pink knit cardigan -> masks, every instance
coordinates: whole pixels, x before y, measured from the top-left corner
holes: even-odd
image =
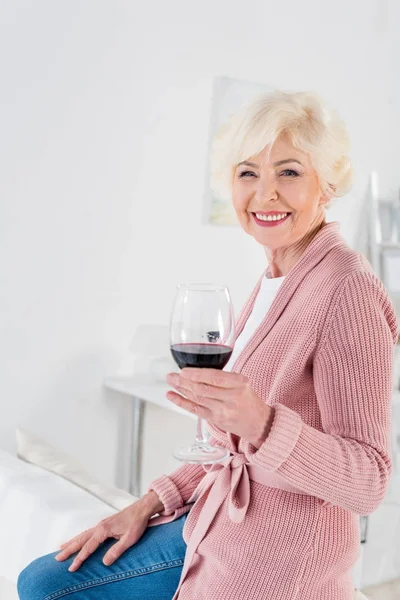
[[[152,482],[149,488],[155,490],[165,507],[164,513],[150,520],[150,527],[175,519],[190,510],[182,535],[188,546],[180,583],[174,599],[187,600],[353,600],[355,594],[351,571],[359,556],[360,544],[359,515],[369,515],[378,508],[386,493],[391,473],[390,440],[393,351],[397,333],[397,319],[386,290],[364,257],[350,248],[340,235],[338,223],[329,223],[320,230],[287,276],[266,316],[235,362],[232,370],[246,375],[259,396],[276,410],[269,436],[259,449],[244,439],[208,424],[212,442],[229,448],[232,456],[225,463],[209,467],[185,464],[168,476],[164,475]],[[264,272],[237,319],[237,336],[241,332],[253,306]]]

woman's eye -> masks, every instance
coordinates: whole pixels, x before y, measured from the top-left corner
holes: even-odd
[[[296,177],[300,174],[296,171],[291,169],[287,169],[281,172],[281,174],[285,177]]]
[[[255,174],[253,172],[249,171],[244,171],[239,174],[239,178],[244,178],[250,176],[255,176]]]

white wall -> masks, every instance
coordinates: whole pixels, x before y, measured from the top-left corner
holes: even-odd
[[[367,174],[373,167],[381,174],[382,192],[392,196],[399,185],[399,136],[398,25],[400,13],[396,0],[337,0],[334,4],[312,0],[283,2],[223,0],[144,2],[89,0],[83,1],[0,2],[0,92],[1,96],[0,127],[0,334],[1,396],[0,445],[13,452],[15,425],[20,424],[77,457],[92,471],[110,482],[118,478],[118,435],[123,435],[124,401],[116,394],[105,394],[101,387],[102,378],[120,368],[137,323],[167,323],[176,283],[182,280],[225,280],[230,287],[238,311],[265,265],[262,251],[238,228],[202,226],[202,205],[212,76],[223,75],[274,84],[284,89],[317,90],[345,117],[353,140],[353,156],[358,172],[354,195],[339,202],[330,217],[342,220],[344,236],[355,246]],[[159,447],[155,453],[150,449],[151,429],[146,429],[146,476],[157,469],[154,459],[169,452],[171,442],[157,435]],[[177,418],[165,429],[174,443],[187,422]],[[152,417],[161,419],[160,411],[153,410]]]

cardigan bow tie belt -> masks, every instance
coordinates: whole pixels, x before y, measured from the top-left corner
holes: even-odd
[[[207,467],[207,472],[187,503],[194,502],[209,491],[207,498],[198,518],[187,546],[184,563],[178,588],[172,600],[177,600],[180,588],[191,565],[194,556],[199,545],[205,536],[217,512],[228,496],[228,514],[231,521],[235,523],[240,523],[244,520],[250,501],[250,480],[268,486],[303,495],[307,495],[307,493],[296,488],[288,483],[275,472],[269,472],[262,468],[248,463],[245,454],[238,453],[232,455],[224,461]]]

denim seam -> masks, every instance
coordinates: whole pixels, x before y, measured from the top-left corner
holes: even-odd
[[[170,568],[183,565],[185,559],[177,559],[161,563],[160,563],[147,567],[140,568],[133,570],[88,581],[73,585],[48,595],[43,598],[43,600],[53,600],[74,592],[111,582],[133,577],[154,571]]]

